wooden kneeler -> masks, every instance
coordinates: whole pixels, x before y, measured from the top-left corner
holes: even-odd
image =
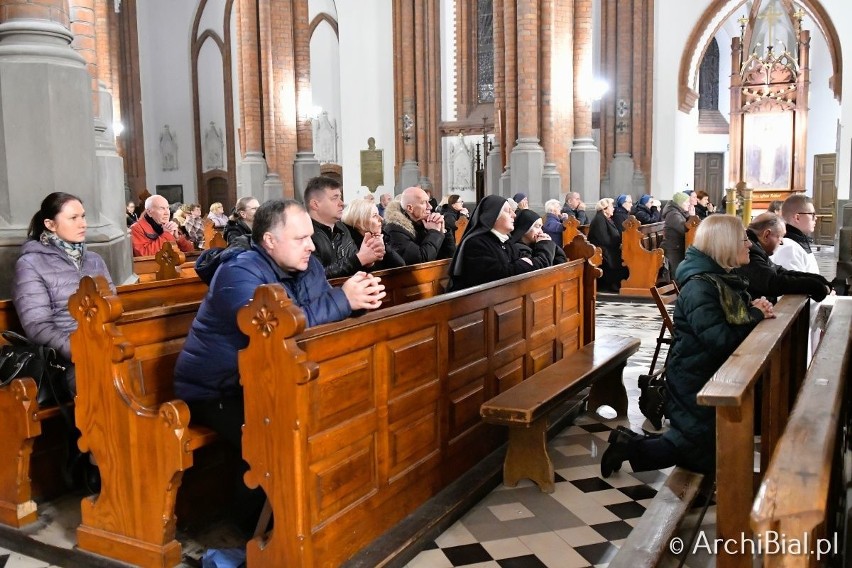
[[[627,413],[627,395],[621,379],[623,370],[628,358],[639,349],[640,341],[634,338],[616,336],[604,338],[588,344],[481,405],[480,414],[485,422],[509,426],[509,440],[504,465],[504,484],[513,488],[521,478],[527,478],[536,483],[543,493],[552,493],[555,489],[555,478],[553,466],[547,451],[546,433],[548,416],[556,407],[590,386],[589,407],[596,408],[603,403],[612,406],[621,417]]]

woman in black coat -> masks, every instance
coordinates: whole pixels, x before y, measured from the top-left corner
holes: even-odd
[[[626,194],[621,194],[616,198],[613,208],[612,219],[616,226],[617,229],[621,234],[624,230],[623,224],[628,218],[633,206],[633,201],[631,196]]]
[[[622,236],[613,219],[614,203],[612,198],[603,198],[596,205],[597,212],[590,225],[588,239],[591,244],[601,247],[603,255],[603,261],[602,266],[603,274],[598,283],[599,290],[609,292],[617,292],[620,287],[620,282],[628,277],[627,269],[622,265],[622,255],[621,250]]]
[[[699,225],[694,243],[688,250],[679,270],[680,292],[674,310],[674,335],[667,365],[665,415],[669,417],[671,426],[662,436],[647,437],[620,427],[609,435],[610,445],[601,458],[601,476],[607,477],[620,469],[623,461],[628,459],[634,472],[665,468],[676,465],[701,473],[712,474],[715,470],[715,413],[714,408],[698,405],[697,394],[757,324],[765,318],[774,317],[771,303],[765,298],[752,300],[747,291],[747,284],[733,270],[748,263],[751,244],[738,217],[714,214]]]
[[[453,291],[463,289],[549,266],[553,263],[555,245],[549,240],[542,240],[534,244],[532,258],[522,257],[517,247],[508,240],[514,227],[515,212],[505,197],[490,195],[482,199],[474,210],[469,224],[451,262],[449,291]]]
[[[468,217],[469,213],[464,206],[464,202],[458,194],[450,194],[447,199],[447,203],[442,206],[440,213],[444,216],[446,232],[450,234],[455,243],[456,237],[457,223],[462,216]]]

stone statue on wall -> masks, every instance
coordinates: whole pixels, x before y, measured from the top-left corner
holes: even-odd
[[[328,112],[324,110],[317,119],[313,121],[313,133],[314,153],[317,160],[321,163],[338,163],[337,152],[337,125],[336,120],[329,119]]]
[[[171,131],[168,124],[165,124],[159,138],[159,144],[161,156],[162,168],[163,171],[174,171],[179,169],[178,160],[178,147],[175,133]]]
[[[211,121],[205,132],[204,139],[204,171],[219,169],[224,169],[223,160],[223,154],[224,142],[221,129],[217,128],[215,122]]]
[[[449,154],[451,188],[455,192],[469,190],[473,189],[472,183],[473,159],[473,149],[472,144],[467,144],[463,136],[460,132],[456,141],[450,144]]]

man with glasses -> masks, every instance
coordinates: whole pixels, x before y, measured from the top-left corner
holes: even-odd
[[[770,260],[786,269],[819,274],[818,264],[811,248],[811,237],[816,225],[816,214],[812,199],[802,194],[793,194],[784,201],[781,210],[781,215],[786,223],[786,233],[782,243],[778,245]]]

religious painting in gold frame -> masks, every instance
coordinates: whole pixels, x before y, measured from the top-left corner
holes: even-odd
[[[744,180],[749,187],[755,190],[790,190],[792,186],[794,127],[794,112],[748,112],[744,114],[743,135],[743,168]]]

